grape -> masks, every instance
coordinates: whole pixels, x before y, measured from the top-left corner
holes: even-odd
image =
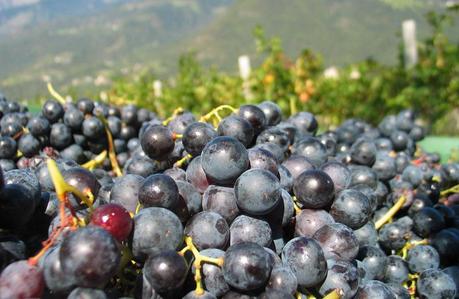
[[[167,128],[163,126],[159,125],[150,125],[145,131],[140,138],[141,146],[146,155],[152,159],[161,160],[165,158],[168,154],[172,152],[175,146],[175,143],[173,139],[172,132]],[[121,130],[120,135],[123,134]]]
[[[186,170],[186,178],[199,192],[204,193],[210,184],[210,183],[202,167],[201,158],[201,156],[197,156],[191,161]]]
[[[69,234],[63,241],[59,251],[59,257],[62,269],[66,274],[71,276],[77,286],[98,288],[104,286],[116,272],[121,258],[120,251],[117,242],[108,232],[101,228],[91,226],[82,228]]]
[[[49,120],[50,123],[54,123],[58,121],[64,114],[64,110],[61,104],[53,100],[47,100],[44,104],[42,108],[42,114],[45,118]]]
[[[298,130],[302,135],[313,135],[317,132],[318,126],[317,120],[313,114],[308,112],[300,112],[288,118],[288,122],[292,123]]]
[[[383,181],[387,181],[395,177],[396,173],[396,166],[394,158],[390,157],[388,153],[379,151],[376,155],[376,159],[372,167],[373,171],[377,174],[378,178]]]
[[[408,265],[405,260],[399,256],[391,255],[387,257],[386,267],[384,277],[384,281],[390,283],[396,283],[401,284],[407,280],[408,280],[408,276],[409,272]]]
[[[38,267],[30,265],[27,261],[23,260],[9,264],[10,265],[3,270],[0,276],[0,299],[25,298],[39,298],[42,296],[45,286],[42,272]]]
[[[217,184],[224,185],[233,185],[237,178],[245,171],[249,168],[249,155],[243,144],[233,137],[220,136],[213,139],[207,143],[202,151],[201,158],[202,168],[209,179]]]
[[[194,122],[196,122],[196,120],[194,116],[191,112],[185,111],[184,113],[177,115],[171,120],[167,126],[171,131],[176,133],[179,134],[183,134],[187,127]]]
[[[370,221],[360,228],[356,230],[354,230],[354,233],[357,238],[359,243],[359,247],[362,247],[367,245],[374,246],[377,244],[378,238],[378,232],[376,231],[374,223]]]
[[[268,248],[272,241],[272,232],[270,227],[268,223],[264,220],[258,219],[243,215],[239,215],[241,216],[236,217],[230,227],[230,246],[240,243],[245,242],[252,242]]]
[[[181,287],[185,280],[188,270],[187,264],[184,258],[174,251],[166,250],[149,257],[145,263],[143,270],[145,276],[151,285],[157,292],[162,293],[172,291]]]
[[[362,138],[355,141],[352,145],[350,151],[351,157],[353,162],[357,164],[365,165],[370,167],[374,164],[376,157],[377,151],[376,147],[372,141],[364,138]]]
[[[256,144],[260,144],[268,142],[276,144],[281,148],[284,152],[288,150],[288,148],[290,145],[290,140],[288,135],[285,131],[280,128],[276,127],[269,127],[262,131],[258,136],[256,140]]]
[[[103,124],[97,117],[91,117],[93,116],[86,118],[85,119],[82,124],[82,131],[83,135],[91,139],[95,139],[103,137],[105,133],[104,125]]]
[[[365,185],[369,187],[374,190],[376,189],[377,185],[377,176],[375,171],[368,167],[364,166],[353,166],[350,168],[351,172],[351,178],[350,187],[352,187],[360,184]]]
[[[253,148],[248,150],[248,152],[250,163],[250,167],[251,169],[255,169],[255,168],[267,170],[274,174],[277,177],[279,177],[279,172],[277,163],[276,159],[272,154],[272,153],[268,151],[261,148]]]
[[[250,146],[252,142],[254,135],[254,130],[251,124],[245,119],[239,116],[235,115],[230,115],[222,120],[219,124],[217,131],[220,136],[227,136],[232,137],[236,139],[240,142],[246,147]]]
[[[63,149],[67,147],[72,144],[73,140],[71,130],[69,127],[64,124],[60,123],[56,123],[51,126],[50,138],[49,136],[49,138],[51,146],[59,150]]]
[[[379,248],[375,246],[364,246],[359,250],[357,258],[365,265],[366,271],[366,275],[369,279],[373,279],[382,280],[384,276],[387,263],[387,257],[385,253]]]
[[[212,126],[206,123],[198,122],[194,122],[187,127],[183,134],[182,141],[186,151],[193,156],[197,156],[200,155],[206,144],[214,138],[217,137],[217,133]]]
[[[325,278],[327,274],[327,263],[321,246],[313,239],[305,237],[298,237],[289,241],[282,250],[282,260],[286,266],[290,268],[296,276],[299,286],[307,288],[313,287],[319,285]]]
[[[359,289],[354,298],[357,299],[396,299],[395,295],[390,288],[385,284],[379,281],[374,280],[370,280],[366,282],[359,288]]]
[[[286,299],[284,298],[290,299],[294,299],[293,295],[292,295],[289,293],[282,290],[272,289],[266,289],[265,291],[258,296],[258,298],[263,299]]]
[[[142,209],[134,218],[134,231],[133,235],[132,248],[134,256],[145,259],[145,255],[153,255],[165,250],[175,250],[182,243],[183,237],[183,227],[178,217],[172,212],[164,208],[153,207]]]
[[[327,150],[323,144],[316,138],[312,137],[304,137],[293,144],[293,148],[292,153],[295,154],[302,155],[309,159],[314,166],[318,167],[327,161]]]
[[[349,169],[343,164],[335,161],[324,163],[319,169],[329,175],[333,182],[334,186],[335,193],[337,194],[348,187],[350,183],[351,173]]]
[[[282,167],[283,166],[289,171],[293,178],[295,180],[299,175],[305,171],[314,169],[314,166],[310,160],[304,156],[300,155],[292,155],[282,163]]]
[[[441,214],[436,209],[429,207],[424,207],[415,214],[413,218],[414,226],[413,224],[413,229],[416,233],[422,237],[427,237],[434,233],[440,231],[445,225],[444,220]]]
[[[258,107],[254,105],[244,105],[240,106],[238,111],[238,115],[249,122],[252,126],[254,130],[255,135],[262,131],[266,124],[266,117],[262,110]]]
[[[288,267],[282,266],[284,267],[274,267],[271,274],[268,284],[267,289],[274,289],[284,291],[292,295],[295,295],[298,285],[298,281],[293,271]]]
[[[87,170],[83,168],[79,167],[75,167],[65,170],[62,174],[65,181],[70,185],[82,192],[90,191],[96,199],[100,188],[100,184],[94,174]]]
[[[54,247],[49,250],[46,254],[43,259],[43,267],[42,265],[44,279],[48,288],[52,291],[58,293],[70,291],[75,284],[74,277],[70,275],[63,271],[61,261],[59,255],[60,247]]]
[[[94,102],[91,100],[87,98],[79,98],[76,104],[77,108],[85,114],[89,114],[92,113],[92,112],[95,107]]]
[[[178,189],[180,197],[185,201],[187,209],[190,215],[194,215],[202,210],[202,197],[201,195],[194,186],[189,183],[185,181],[179,180],[174,181],[176,182]]]
[[[348,189],[350,190],[343,190],[337,197],[334,201],[331,207],[330,213],[333,217],[336,222],[342,223],[348,226],[353,229],[358,229],[367,223],[371,214],[371,208],[370,203],[368,199],[363,193],[356,190]]]
[[[141,176],[132,174],[127,174],[122,177],[118,178],[116,182],[113,186],[110,193],[110,201],[122,205],[129,212],[134,213],[136,209],[138,202],[138,194],[140,187],[144,180]]]
[[[204,211],[199,213],[198,213],[191,218],[186,225],[184,233],[188,236],[192,237],[193,242],[198,249],[199,250],[210,248],[225,249],[230,237],[230,231],[228,225],[223,217],[216,213]]]
[[[317,209],[327,207],[333,201],[334,193],[334,188],[332,180],[325,172],[318,170],[309,170],[304,172],[299,176],[295,180],[293,189],[294,193],[302,207],[306,208]]]
[[[217,299],[217,297],[211,293],[206,291],[204,291],[204,293],[198,295],[194,290],[192,291],[191,291],[182,298],[185,299]]]
[[[215,212],[219,214],[230,224],[239,213],[239,210],[236,202],[236,198],[234,193],[234,189],[232,188],[210,185],[205,191],[203,195],[202,206],[204,211],[210,211]]]
[[[447,274],[439,270],[429,269],[422,272],[419,277],[417,281],[417,291],[421,298],[443,299],[454,298],[457,292],[455,283],[451,277]]]
[[[269,213],[277,204],[281,198],[280,185],[279,180],[271,173],[265,170],[259,169],[250,169],[242,174],[237,180],[235,184],[235,192],[238,208],[250,214],[257,215],[261,215]]]
[[[275,102],[269,101],[265,101],[259,104],[258,105],[258,106],[263,112],[265,116],[266,121],[266,125],[271,126],[277,125],[281,121],[282,117],[282,112],[280,108]]]
[[[101,227],[108,231],[114,238],[121,242],[127,239],[132,230],[133,222],[130,215],[128,211],[120,205],[116,204],[107,204],[96,208],[91,215],[91,219],[90,224]]]
[[[16,229],[25,225],[31,218],[34,212],[36,204],[34,199],[30,196],[32,195],[28,189],[24,185],[14,184],[9,184],[0,189],[0,228],[5,229]]]
[[[295,235],[297,236],[312,237],[316,231],[322,227],[327,224],[331,224],[335,222],[332,216],[328,212],[324,210],[320,210],[302,209],[300,213],[296,216],[295,229]]]
[[[293,187],[293,177],[292,175],[287,168],[282,165],[279,165],[278,168],[279,175],[281,187],[285,190],[289,192],[291,192]]]
[[[84,120],[84,115],[80,110],[73,108],[71,108],[66,110],[64,116],[63,115],[64,124],[66,125],[74,131],[80,131]]]
[[[349,261],[356,257],[358,253],[359,248],[358,241],[353,231],[348,227],[342,224],[338,223],[325,225],[314,233],[313,238],[318,241],[322,248],[327,259],[331,258],[347,260]]]
[[[243,291],[248,291],[258,289],[266,285],[272,269],[268,253],[260,245],[250,242],[244,242],[229,247],[226,251],[224,257],[223,273],[225,280],[230,286]]]
[[[202,270],[203,282],[207,291],[215,296],[219,297],[223,295],[229,291],[229,287],[224,278],[223,273],[221,268],[215,265],[208,263],[204,263],[202,266]],[[226,252],[218,249],[210,248],[200,251],[200,254],[207,257],[216,258],[222,258]],[[194,266],[192,269],[194,274],[195,269]]]
[[[358,289],[359,283],[359,276],[357,268],[351,263],[347,261],[341,260],[336,260],[330,259],[327,260],[328,270],[325,281],[321,285],[319,289],[319,293],[324,296],[329,293],[336,289],[341,290],[345,295],[341,298],[348,299],[352,298],[356,293]]]
[[[157,207],[172,208],[178,206],[179,195],[179,191],[177,185],[174,180],[170,177],[166,175],[160,174],[154,174],[147,177],[143,182],[139,189],[138,197],[141,204],[145,207]]]
[[[1,136],[0,139],[0,159],[11,159],[15,156],[17,149],[17,145],[16,141],[12,138],[7,136]]]
[[[428,269],[438,269],[440,262],[440,257],[438,253],[435,248],[429,245],[417,245],[408,251],[407,260],[408,265],[411,272],[416,273],[420,273]]]

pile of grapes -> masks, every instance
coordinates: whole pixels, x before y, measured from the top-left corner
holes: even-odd
[[[220,106],[199,117],[179,108],[168,119],[160,119],[153,112],[130,105],[117,108],[85,98],[73,103],[56,100],[46,101],[39,115],[31,115],[24,106],[0,97],[0,298],[271,298],[431,298],[455,298],[459,284],[459,185],[459,164],[441,164],[438,154],[424,152],[415,144],[426,135],[411,109],[387,116],[375,127],[358,119],[349,119],[335,129],[319,133],[316,117],[306,111],[288,117],[271,101],[238,107]]]

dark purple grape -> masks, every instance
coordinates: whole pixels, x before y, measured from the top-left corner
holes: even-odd
[[[183,134],[187,127],[191,124],[195,122],[196,122],[196,120],[194,116],[191,112],[185,111],[184,113],[177,115],[171,120],[167,126],[171,131],[176,133],[179,134]]]
[[[295,180],[293,189],[294,193],[302,207],[307,208],[317,209],[327,207],[332,203],[334,195],[334,187],[332,179],[324,172],[320,170],[309,170],[304,172],[299,176]]]
[[[174,150],[175,144],[172,133],[168,128],[161,125],[150,125],[140,137],[140,141],[142,149],[146,154],[150,158],[156,160],[162,160],[166,158],[168,154],[169,154]]]
[[[17,149],[17,145],[16,141],[12,138],[7,136],[1,136],[0,139],[0,159],[11,159],[16,155]]]
[[[47,287],[52,291],[57,293],[68,292],[73,288],[75,283],[73,274],[72,276],[63,271],[61,262],[59,256],[60,247],[56,247],[50,249],[43,258],[43,266],[42,266],[44,278]]]
[[[240,243],[245,242],[253,242],[260,245],[264,247],[269,247],[272,241],[272,232],[268,222],[258,219],[243,215],[239,215],[241,216],[236,217],[230,227],[230,246]]]
[[[386,260],[387,261],[385,270],[384,279],[385,283],[396,283],[401,284],[408,280],[408,276],[409,272],[408,265],[402,257],[394,255],[389,255]]]
[[[259,169],[250,169],[242,174],[237,180],[235,184],[235,193],[238,207],[243,211],[255,215],[261,215],[269,213],[273,209],[275,208],[281,198],[281,190],[279,180],[271,173],[265,170]]]
[[[41,148],[41,145],[39,141],[33,135],[29,134],[24,134],[26,135],[22,135],[18,142],[17,146],[19,151],[22,152],[25,157],[30,158],[38,154]]]
[[[379,241],[382,246],[387,249],[394,250],[399,250],[404,246],[406,242],[406,238],[409,232],[410,231],[403,227],[398,223],[394,222],[385,225],[380,229],[379,234]]]
[[[359,289],[354,298],[357,299],[396,299],[396,298],[390,287],[385,284],[382,282],[375,280],[371,280],[364,282],[364,283]]]
[[[296,216],[295,229],[295,235],[300,236],[312,238],[315,232],[325,225],[334,223],[335,222],[332,216],[325,210],[320,210],[304,209]]]
[[[154,255],[150,256],[144,265],[143,272],[148,281],[155,290],[160,293],[166,293],[180,288],[184,282],[187,275],[188,269],[187,263],[185,259],[175,251],[166,250]]]
[[[351,177],[351,173],[349,169],[342,163],[335,161],[324,163],[319,169],[329,175],[333,182],[334,186],[335,194],[338,194],[349,186]]]
[[[166,169],[163,174],[166,175],[170,176],[177,183],[178,180],[185,181],[186,179],[186,172],[182,168],[176,167],[171,167],[173,168]]]
[[[5,229],[19,229],[29,222],[35,210],[36,204],[35,200],[29,190],[24,185],[18,184],[6,184],[0,191],[0,228]]]
[[[289,192],[291,192],[293,187],[293,184],[294,180],[292,175],[288,169],[282,165],[279,165],[278,169],[279,173],[281,187],[285,190]]]
[[[420,298],[439,299],[451,299],[455,298],[456,292],[456,286],[452,278],[447,274],[439,270],[432,269],[428,269],[421,273],[417,281],[417,286],[416,290]]]
[[[79,167],[74,167],[63,171],[62,175],[67,183],[82,192],[90,191],[94,196],[96,198],[98,194],[100,188],[100,184],[94,174],[87,170],[83,168]]]
[[[42,115],[46,118],[47,118],[50,123],[56,123],[64,114],[64,110],[61,104],[56,101],[52,100],[47,100],[44,104],[42,108]]]
[[[377,151],[376,147],[373,141],[363,138],[361,138],[352,144],[350,151],[351,157],[353,162],[357,164],[365,165],[371,167],[375,161],[376,157]]]
[[[204,193],[210,184],[210,183],[202,167],[201,158],[201,156],[197,156],[191,161],[186,170],[186,178],[199,192]]]
[[[305,157],[301,155],[291,155],[290,157],[285,160],[282,164],[290,173],[292,176],[294,181],[301,173],[305,171],[314,169],[314,167],[311,161],[310,161]]]
[[[207,143],[211,141],[213,138],[217,137],[217,133],[211,125],[206,123],[198,122],[194,122],[187,127],[183,134],[182,141],[186,151],[194,157],[200,155]]]
[[[71,130],[69,127],[62,123],[56,123],[51,126],[50,139],[50,145],[59,150],[63,149],[72,144],[73,140],[73,138]]]
[[[344,295],[340,298],[347,299],[353,298],[357,291],[359,286],[359,276],[358,269],[350,262],[341,260],[327,259],[328,270],[327,275],[325,281],[321,285],[319,289],[319,293],[323,296],[337,289],[342,291]]]
[[[255,168],[268,170],[272,173],[277,177],[279,177],[279,172],[277,163],[276,159],[269,151],[259,148],[252,148],[248,150],[248,154],[250,162],[250,168],[253,169]]]
[[[258,107],[254,105],[244,105],[240,106],[238,111],[238,115],[249,122],[252,126],[254,130],[255,135],[258,135],[259,131],[260,133],[266,125],[266,117],[262,110]]]
[[[294,299],[295,297],[289,293],[284,291],[285,290],[270,289],[266,289],[265,291],[260,294],[257,298],[262,299]]]
[[[82,124],[82,131],[83,135],[91,139],[95,139],[100,138],[104,136],[105,132],[104,124],[96,117],[92,117],[85,118],[85,119]]]
[[[271,273],[267,288],[268,289],[272,289],[284,291],[292,295],[296,293],[298,285],[298,281],[293,271],[287,266],[283,266],[281,267],[274,267]]]
[[[133,213],[135,212],[138,202],[138,194],[140,187],[144,181],[143,177],[137,175],[131,174],[127,174],[117,179],[116,183],[113,186],[110,193],[110,201],[121,205],[130,212]]]
[[[331,207],[330,213],[333,217],[336,222],[342,223],[355,230],[360,228],[367,223],[370,217],[372,211],[369,200],[362,192],[355,190],[349,189],[341,192],[334,201]]]
[[[141,204],[145,207],[161,207],[171,209],[178,206],[179,196],[179,191],[177,185],[174,180],[170,177],[166,175],[162,174],[154,174],[147,177],[143,182],[139,189],[138,197]]]
[[[32,135],[36,137],[48,135],[51,129],[50,123],[49,122],[46,118],[39,116],[38,117],[34,117],[29,120],[27,124],[27,128]]]
[[[354,230],[354,232],[359,242],[359,247],[365,246],[367,245],[374,246],[377,244],[378,238],[378,233],[375,228],[375,224],[371,221],[370,221],[360,228],[356,230]]]
[[[79,98],[76,104],[77,108],[85,114],[91,114],[94,109],[95,106],[93,101],[91,99],[85,98]]]
[[[353,231],[348,227],[340,223],[335,223],[326,225],[319,229],[313,236],[314,239],[318,241],[322,248],[327,259],[332,258],[337,259],[341,259],[350,261],[356,257],[358,253],[359,248],[358,241]]]
[[[254,130],[251,124],[245,119],[239,116],[235,115],[231,115],[221,120],[219,124],[217,131],[220,136],[227,136],[235,138],[239,141],[246,147],[251,146],[254,135]]]
[[[409,268],[411,272],[416,273],[420,273],[428,269],[438,269],[440,264],[440,257],[436,249],[429,245],[417,245],[409,250],[406,260]]]
[[[357,258],[365,265],[366,269],[366,275],[369,279],[373,279],[382,280],[384,276],[385,271],[387,262],[387,257],[385,253],[379,248],[375,246],[363,246],[359,251]]]
[[[192,237],[194,245],[200,250],[210,248],[225,249],[229,240],[230,235],[230,231],[227,223],[223,217],[216,213],[204,211],[193,216],[188,222],[184,231],[185,235]]]
[[[292,153],[295,154],[302,155],[309,159],[312,164],[316,167],[320,167],[320,166],[327,161],[327,150],[323,144],[321,143],[319,139],[312,137],[303,137],[302,139],[298,140],[293,144]]]
[[[201,158],[202,167],[208,178],[217,184],[228,185],[232,185],[241,174],[249,168],[249,155],[243,144],[233,137],[228,137],[225,136],[221,137],[216,137],[206,144],[202,151]]]
[[[72,129],[72,131],[79,132],[81,129],[84,119],[84,114],[80,110],[73,108],[69,108],[71,109],[67,109],[63,117],[64,123],[66,125]]]
[[[298,237],[289,241],[282,250],[282,262],[291,269],[296,276],[299,286],[307,288],[318,286],[325,278],[327,274],[327,263],[322,249],[318,242],[313,239],[305,237]]]
[[[242,291],[249,291],[259,289],[266,286],[272,269],[272,265],[268,254],[263,247],[257,244],[249,242],[239,243],[228,248],[224,256],[223,274],[226,282],[231,286]]]
[[[392,142],[394,150],[398,151],[402,151],[406,149],[408,144],[408,140],[410,140],[410,138],[408,134],[402,131],[395,131],[391,133],[390,138]]]
[[[265,116],[266,120],[266,125],[271,126],[277,125],[282,119],[282,112],[279,106],[275,103],[271,101],[265,101],[259,104],[258,105],[258,106],[263,112]]]
[[[444,229],[434,235],[431,239],[431,245],[436,249],[440,256],[441,263],[446,265],[451,264],[458,261],[458,256],[456,250],[459,246],[459,234],[456,233],[449,229]]]
[[[376,159],[372,167],[372,168],[375,172],[380,180],[385,181],[387,181],[393,178],[396,174],[396,166],[394,158],[390,157],[388,153],[384,152],[378,152],[376,156]]]
[[[362,184],[367,186],[373,189],[373,190],[376,189],[378,180],[375,170],[374,172],[371,168],[364,166],[352,166],[352,168],[350,168],[351,172],[351,180],[350,185],[351,187]]]
[[[217,297],[213,294],[207,291],[203,291],[205,292],[201,294],[197,294],[195,290],[193,290],[191,291],[182,298],[185,299],[217,299]]]
[[[236,199],[233,188],[223,187],[212,185],[210,185],[206,190],[202,198],[202,206],[204,211],[208,211],[215,212],[219,214],[230,224],[236,217],[239,213],[239,209],[236,202]]]
[[[222,269],[218,266],[208,263],[204,263],[202,266],[202,270],[203,282],[207,291],[215,296],[219,297],[223,295],[229,291],[230,287],[226,282],[223,275]],[[201,255],[212,258],[223,258],[225,253],[224,251],[217,249],[213,249],[211,248],[200,251]],[[195,269],[193,266],[192,270],[194,274]]]
[[[424,207],[414,215],[413,220],[414,224],[413,229],[416,233],[422,237],[427,237],[434,233],[439,231],[445,227],[444,220],[442,214],[435,209],[430,207]]]
[[[300,134],[305,135],[315,135],[318,129],[318,125],[317,121],[315,117],[312,113],[306,112],[300,112],[288,118],[288,122],[292,123],[298,130]]]
[[[258,144],[267,143],[272,143],[276,144],[285,152],[287,151],[290,145],[290,139],[288,133],[280,128],[276,127],[269,127],[262,131],[258,136],[256,140],[257,145]]]
[[[95,299],[106,299],[108,298],[106,294],[103,290],[91,288],[83,288],[80,287],[76,288],[71,292],[67,298],[68,299],[84,299],[88,298]]]
[[[4,299],[23,298],[41,298],[45,287],[42,270],[36,266],[32,266],[25,260],[21,260],[10,264],[10,265],[3,270],[0,276],[0,298]]]
[[[97,288],[102,287],[109,281],[116,272],[121,259],[120,249],[116,241],[108,232],[101,228],[91,226],[78,229],[78,230],[69,234],[63,241],[59,251],[59,259],[61,263],[62,271],[71,276],[77,286],[88,287],[93,287]]]
[[[183,227],[177,215],[170,211],[164,208],[153,207],[142,209],[134,218],[134,231],[133,235],[132,248],[134,256],[141,258],[145,258],[146,255],[153,255],[165,250],[176,250],[183,240]]]
[[[136,126],[137,124],[137,115],[138,109],[135,105],[131,104],[128,104],[128,105],[121,107],[120,114],[121,112],[121,118],[125,124],[132,126]]]
[[[186,205],[187,210],[190,215],[191,216],[201,211],[202,211],[202,197],[201,195],[195,187],[186,181],[178,180],[176,182],[179,192],[181,199],[183,199]]]

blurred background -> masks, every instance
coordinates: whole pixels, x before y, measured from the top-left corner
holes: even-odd
[[[458,109],[459,105],[459,26],[456,0],[246,0],[6,0],[0,0],[0,89],[8,98],[27,102],[30,107],[39,109],[40,102],[50,97],[45,82],[51,82],[58,91],[73,98],[88,97],[113,103],[134,103],[154,109],[159,115],[167,115],[179,106],[201,113],[223,103],[238,104],[269,99],[277,101],[284,110],[305,109],[317,114],[322,124],[332,126],[347,118],[356,116],[374,122],[379,121],[383,115],[408,107],[415,107],[434,134],[459,135]],[[415,53],[407,53],[401,23],[411,19],[416,29],[408,34]]]

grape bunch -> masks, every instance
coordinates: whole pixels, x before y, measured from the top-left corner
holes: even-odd
[[[459,293],[459,214],[459,163],[441,164],[439,154],[424,152],[417,144],[426,134],[412,110],[405,110],[396,115],[387,115],[376,127],[357,118],[349,119],[333,130],[322,131],[315,116],[305,110],[287,117],[273,101],[234,107],[222,105],[199,117],[179,108],[169,118],[161,119],[151,111],[131,105],[118,107],[84,98],[74,103],[64,101],[55,91],[56,100],[47,101],[38,115],[30,114],[26,107],[0,97],[0,298],[271,298],[385,298],[456,298]]]

